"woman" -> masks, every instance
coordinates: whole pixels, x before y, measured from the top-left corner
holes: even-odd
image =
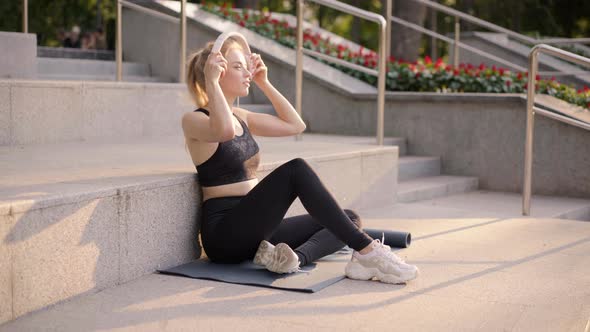
[[[267,69],[259,54],[250,54],[236,36],[225,39],[219,52],[212,52],[213,43],[208,44],[189,58],[186,82],[189,90],[199,108],[182,116],[182,126],[191,157],[197,169],[203,195],[201,238],[204,250],[211,261],[222,263],[237,263],[250,259],[276,273],[289,273],[299,271],[299,267],[340,250],[345,244],[354,249],[352,260],[346,266],[345,273],[349,278],[367,280],[374,278],[387,283],[400,283],[416,278],[418,271],[417,267],[405,263],[378,240],[374,240],[361,230],[361,219],[352,210],[342,210],[315,173],[303,159],[294,159],[280,166],[259,182],[255,174],[259,163],[259,148],[252,136],[289,136],[303,132],[306,126],[293,107],[267,79]],[[253,81],[271,102],[278,116],[256,113],[232,106],[236,98],[246,96]],[[310,214],[283,219],[289,207],[297,196]]]

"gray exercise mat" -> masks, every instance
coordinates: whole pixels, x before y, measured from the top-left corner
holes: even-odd
[[[172,268],[165,270],[158,270],[159,273],[201,279],[256,286],[311,293],[316,292],[345,278],[344,273],[344,268],[350,257],[349,255],[335,254],[325,257],[312,264],[302,267],[305,272],[301,272],[289,274],[278,274],[268,271],[263,267],[255,264],[251,261],[247,261],[239,264],[219,264],[213,263],[206,259],[201,259]]]

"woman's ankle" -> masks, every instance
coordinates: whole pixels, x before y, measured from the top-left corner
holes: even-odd
[[[359,252],[361,255],[365,255],[373,251],[373,249],[370,243],[369,245],[368,245],[364,248],[359,251]]]

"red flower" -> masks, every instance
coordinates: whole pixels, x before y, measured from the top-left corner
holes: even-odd
[[[541,79],[540,75],[537,74],[535,78],[535,80],[540,80]]]
[[[425,56],[424,60],[425,64],[432,64],[432,62],[431,58],[427,55],[428,56]]]
[[[482,63],[481,63],[478,68],[480,69],[478,70],[484,70],[485,69],[485,65]]]
[[[506,84],[509,88],[511,85],[511,81],[507,80],[506,83]]]
[[[442,66],[443,64],[442,58],[438,58],[436,61],[435,66],[435,68],[438,68]]]
[[[240,26],[245,27],[245,25],[246,25],[244,21],[240,21],[239,24]]]
[[[523,76],[521,72],[520,71],[517,75],[517,79],[520,80],[521,80]]]
[[[454,69],[453,71],[453,75],[456,76],[457,76],[461,73],[460,72],[458,69]]]

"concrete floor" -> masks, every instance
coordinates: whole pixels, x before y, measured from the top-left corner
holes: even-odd
[[[63,331],[179,331],[292,331],[306,329],[312,331],[588,331],[590,310],[590,223],[570,220],[525,218],[516,219],[462,217],[412,219],[398,216],[395,208],[361,211],[366,226],[411,231],[413,238],[411,246],[396,253],[421,269],[421,276],[405,285],[394,285],[346,279],[313,294],[307,294],[154,274],[133,281],[95,294],[83,296],[25,316],[1,326],[0,331],[33,331],[40,330]],[[406,215],[419,214],[422,208],[407,205]],[[436,212],[436,207],[430,207],[430,213]]]

